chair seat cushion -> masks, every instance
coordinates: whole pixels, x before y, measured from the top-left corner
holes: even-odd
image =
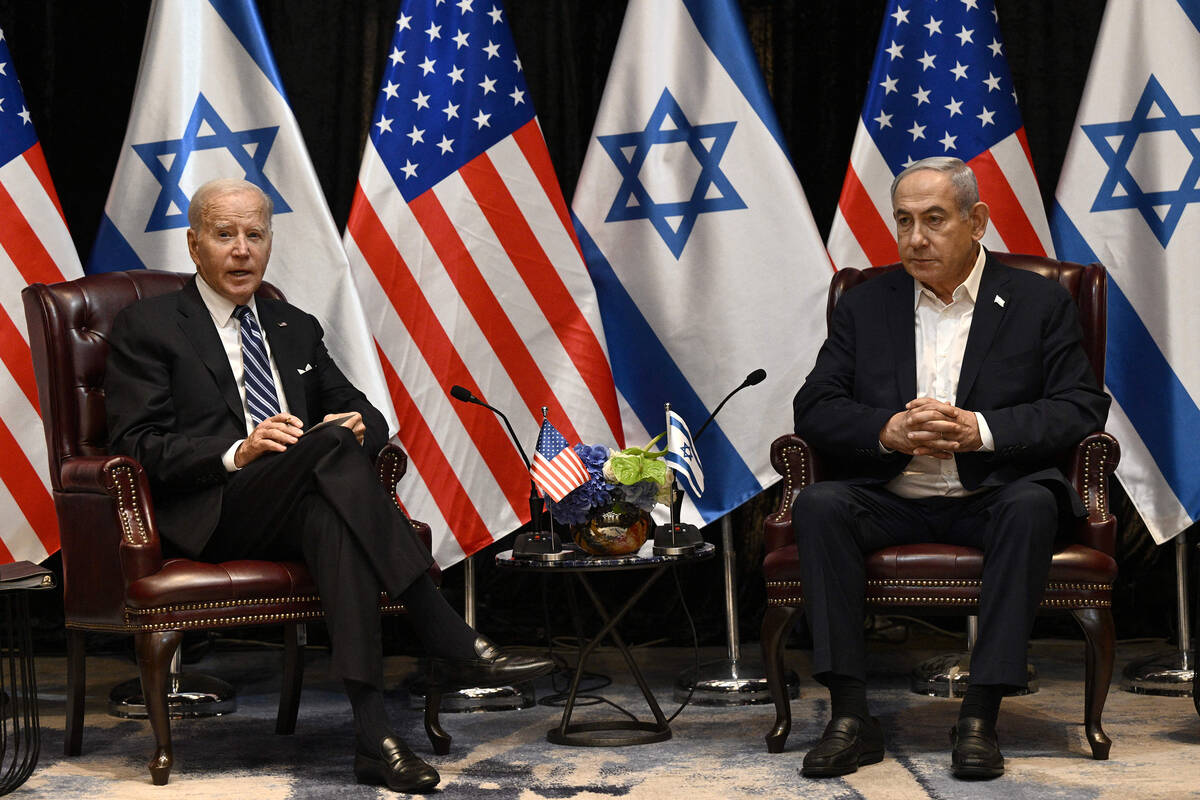
[[[982,575],[983,553],[975,548],[929,543],[884,548],[869,555],[866,562],[868,605],[927,605],[955,607],[977,604]],[[1115,560],[1102,551],[1072,543],[1054,554],[1043,606],[1051,608],[1077,608],[1109,605],[1117,568]],[[768,602],[773,605],[795,605],[804,602],[796,545],[792,544],[768,553],[764,559],[763,569],[767,584]]]
[[[183,558],[173,558],[165,561],[159,571],[132,582],[126,589],[126,605],[141,609],[165,606],[303,596],[316,596],[317,590],[305,564],[298,561],[237,560],[220,563],[201,562]]]

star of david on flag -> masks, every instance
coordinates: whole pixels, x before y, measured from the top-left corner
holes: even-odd
[[[243,173],[242,177],[260,188],[272,199],[275,214],[291,212],[290,207],[263,172],[280,126],[272,126],[242,131],[232,131],[204,95],[199,93],[182,137],[131,145],[133,149],[161,184],[161,190],[152,209],[146,232],[186,227],[189,196],[180,185],[191,156],[195,152],[213,149],[227,151]],[[209,134],[201,135],[202,127],[211,130]]]
[[[629,133],[598,136],[597,140],[609,155],[622,175],[623,180],[605,221],[648,219],[675,257],[680,257],[700,214],[747,208],[719,165],[736,125],[736,121],[693,125],[668,89],[664,88],[662,95],[644,130]],[[655,145],[670,145],[684,142],[700,168],[694,187],[685,200],[656,201],[642,178],[643,169]]]
[[[1105,384],[1114,401],[1106,427],[1120,441],[1122,456],[1116,474],[1156,542],[1164,543],[1200,519],[1200,464],[1191,451],[1200,435],[1200,361],[1195,356],[1195,343],[1200,337],[1200,281],[1196,281],[1196,253],[1200,251],[1200,137],[1200,82],[1200,1],[1168,0],[1152,3],[1110,0],[1107,5],[1058,187],[1051,222],[1058,257],[1082,263],[1101,261],[1107,269],[1107,343]]]
[[[753,414],[725,414],[705,431],[703,496],[686,496],[680,517],[691,525],[712,522],[780,479],[769,464],[770,441],[791,429],[790,401],[824,337],[823,317],[796,310],[823,308],[832,271],[793,167],[736,0],[630,0],[572,206],[580,241],[599,300],[615,383],[623,398],[622,419],[626,440],[645,441],[662,431],[664,402],[685,419],[704,419],[752,365],[781,378],[763,383],[755,393]]]
[[[672,411],[667,411],[667,446],[664,460],[668,468],[672,469],[696,498],[704,493],[704,475],[702,466],[689,429],[682,417]]]
[[[151,7],[130,119],[103,216],[86,268],[89,273],[145,268],[194,273],[186,239],[188,198],[204,182],[218,178],[243,178],[259,186],[274,202],[272,256],[265,275],[294,305],[315,316],[323,327],[325,344],[341,369],[384,415],[392,432],[398,425],[366,321],[354,287],[347,258],[288,101],[253,0],[198,0],[174,2],[155,1]]]
[[[1166,248],[1188,205],[1200,201],[1200,140],[1196,132],[1200,127],[1200,113],[1183,116],[1156,77],[1151,73],[1131,118],[1123,121],[1082,125],[1081,130],[1086,134],[1109,168],[1103,179],[1091,211],[1134,209],[1139,212],[1162,246]],[[1190,157],[1185,170],[1177,170],[1179,181],[1177,186],[1145,191],[1131,171],[1130,160],[1142,136],[1166,131],[1173,132]]]
[[[559,431],[548,420],[543,422],[539,432],[530,476],[539,489],[556,502],[560,502],[568,493],[589,480],[590,476],[581,458],[576,454]]]
[[[898,257],[889,191],[895,175],[917,160],[935,155],[962,158],[976,173],[981,199],[990,207],[990,223],[982,244],[994,250],[1052,256],[1052,242],[1008,65],[993,0],[945,3],[928,0],[889,0],[838,206],[827,242],[830,257],[837,266],[861,267],[894,263]]]

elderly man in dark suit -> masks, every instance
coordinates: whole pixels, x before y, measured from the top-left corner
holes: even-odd
[[[332,670],[343,679],[354,713],[357,743],[353,770],[358,781],[410,792],[431,790],[440,776],[393,734],[383,702],[382,651],[377,599],[382,591],[404,602],[429,657],[430,680],[447,687],[499,685],[530,679],[553,669],[550,660],[505,654],[465,624],[441,596],[426,573],[432,557],[374,477],[371,459],[387,441],[386,420],[349,381],[326,352],[317,320],[287,303],[255,297],[272,251],[271,201],[257,186],[240,180],[217,180],[199,187],[189,205],[188,247],[198,273],[181,291],[133,303],[115,319],[105,385],[111,452],[134,456],[147,469],[164,538],[187,556],[217,561],[259,557],[303,559],[311,570],[325,606],[333,652]]]
[[[831,461],[835,480],[818,482],[799,494],[792,515],[814,645],[813,675],[830,689],[831,718],[820,740],[805,757],[802,772],[809,777],[842,775],[883,759],[884,744],[879,722],[869,715],[865,689],[864,555],[887,546],[928,541],[969,545],[985,551],[978,640],[973,653],[969,687],[952,733],[952,770],[957,777],[994,778],[1004,769],[995,729],[1001,698],[1009,687],[1025,686],[1027,642],[1045,584],[1060,516],[1083,514],[1082,503],[1055,465],[1057,457],[1087,433],[1103,428],[1110,400],[1097,384],[1085,355],[1074,305],[1064,288],[1033,273],[1011,269],[990,258],[980,244],[989,216],[971,169],[957,158],[930,158],[909,166],[893,182],[892,199],[902,269],[876,278],[848,292],[836,305],[829,335],[794,403],[795,430]]]

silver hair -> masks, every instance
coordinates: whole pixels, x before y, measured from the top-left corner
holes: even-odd
[[[930,170],[946,174],[954,187],[956,200],[960,214],[965,218],[980,199],[977,180],[973,170],[960,159],[952,157],[928,157],[913,163],[896,176],[892,183],[890,194],[893,206],[898,185],[907,176],[920,170]]]
[[[258,195],[261,199],[268,230],[270,230],[273,211],[273,200],[259,186],[246,180],[233,178],[219,178],[204,183],[194,192],[189,203],[188,212],[189,227],[194,231],[199,232],[205,213],[212,202],[219,197],[237,192],[249,192]]]

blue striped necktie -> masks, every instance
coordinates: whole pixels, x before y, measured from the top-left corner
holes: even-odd
[[[252,420],[255,425],[280,412],[278,398],[261,331],[252,310],[248,306],[242,305],[235,308],[234,315],[240,320],[240,332],[242,351],[246,402]]]

